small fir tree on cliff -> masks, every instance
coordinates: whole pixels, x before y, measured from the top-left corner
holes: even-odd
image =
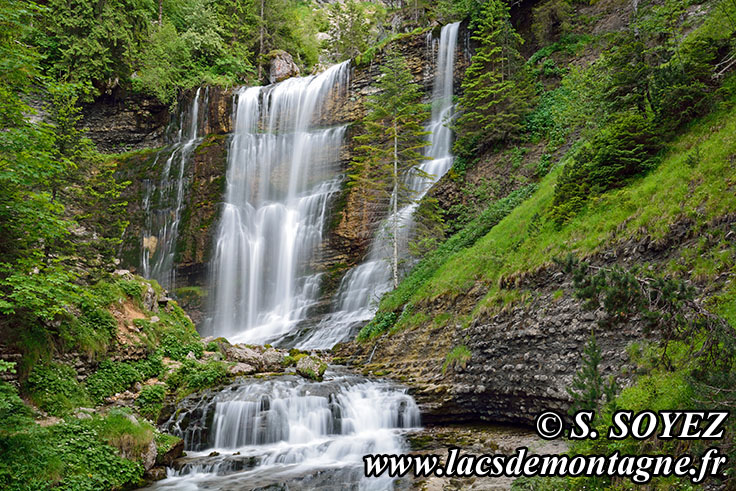
[[[570,410],[571,415],[580,410],[586,410],[599,411],[602,400],[605,396],[606,403],[611,404],[618,389],[612,376],[606,384],[601,374],[599,366],[602,360],[601,351],[596,341],[595,334],[591,330],[591,335],[583,351],[582,358],[582,367],[574,376],[571,386],[566,389],[573,400]]]
[[[423,124],[429,117],[428,106],[421,102],[421,92],[410,71],[404,58],[393,50],[389,50],[381,67],[381,76],[377,83],[378,92],[368,97],[366,104],[367,112],[362,122],[365,133],[355,138],[358,144],[356,150],[357,156],[351,161],[350,186],[359,186],[365,197],[391,203],[391,215],[389,223],[392,246],[391,263],[394,287],[398,286],[399,250],[399,207],[407,204],[414,198],[406,183],[406,177],[422,172],[418,167],[425,158],[420,149],[428,144]]]
[[[456,128],[458,136],[455,145],[456,154],[464,158],[470,157],[494,142],[508,138],[521,128],[521,121],[530,104],[533,93],[528,70],[519,51],[523,40],[510,23],[509,6],[501,0],[490,0],[485,4],[477,21],[472,38],[479,46],[472,58],[470,66],[466,70],[462,84],[463,94],[459,102],[462,113],[458,119]]]

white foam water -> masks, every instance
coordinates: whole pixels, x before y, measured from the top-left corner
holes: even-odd
[[[451,167],[454,159],[452,152],[452,133],[447,124],[454,115],[453,84],[459,22],[442,27],[439,41],[428,35],[428,45],[437,55],[437,65],[433,83],[431,120],[425,129],[429,132],[425,153],[428,158],[420,166],[421,172],[412,174],[406,177],[407,188],[413,191],[413,202],[397,211],[400,234],[400,248],[406,253],[413,223],[413,216],[419,201],[429,190]],[[335,307],[306,338],[296,345],[301,349],[329,348],[353,334],[353,327],[371,319],[376,312],[377,303],[381,296],[392,288],[392,271],[389,259],[392,255],[392,242],[389,224],[393,221],[393,214],[378,229],[365,260],[346,274],[341,281],[334,303]]]
[[[322,241],[328,204],[332,196],[340,190],[339,158],[345,127],[319,127],[319,120],[325,100],[337,91],[345,91],[349,78],[349,65],[347,61],[315,76],[289,79],[273,86],[243,88],[236,93],[234,105],[234,131],[228,155],[227,190],[216,242],[213,266],[214,299],[210,332],[237,342],[270,343],[287,333],[308,315],[319,294],[320,276],[310,269],[310,263],[317,257],[318,247]]]
[[[185,202],[185,192],[187,187],[186,168],[190,165],[193,152],[199,141],[200,115],[200,106],[208,107],[208,88],[203,89],[198,88],[192,102],[179,113],[179,127],[173,144],[162,169],[161,176],[157,184],[147,180],[144,185],[143,206],[145,220],[141,256],[141,267],[144,277],[155,279],[165,288],[173,289],[175,285],[175,254],[178,235],[178,229]],[[155,165],[163,154],[159,153],[156,158]]]
[[[176,469],[170,469],[166,480],[154,485],[151,489],[248,489],[279,485],[279,489],[386,489],[391,487],[392,478],[364,478],[362,457],[370,453],[393,454],[407,451],[400,432],[420,425],[419,411],[413,399],[402,389],[387,382],[376,381],[329,370],[324,382],[318,383],[291,376],[265,381],[245,381],[219,392],[209,399],[196,400],[193,405],[175,415],[164,426],[168,431],[186,439],[187,457]],[[186,399],[181,406],[188,407]]]

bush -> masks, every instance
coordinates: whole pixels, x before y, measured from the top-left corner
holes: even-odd
[[[222,384],[228,380],[228,372],[225,363],[217,361],[210,361],[206,363],[199,363],[193,360],[184,360],[183,365],[168,376],[167,383],[169,389],[173,391],[178,391],[179,395],[183,396],[189,393]]]
[[[142,477],[144,467],[138,462],[134,462],[118,455],[118,449],[106,443],[98,431],[106,432],[110,425],[103,422],[88,420],[70,420],[65,423],[49,427],[48,439],[44,444],[53,448],[55,454],[63,464],[63,474],[58,486],[59,490],[80,491],[94,491],[102,489],[119,489],[137,484]]]
[[[143,468],[141,464],[119,456],[118,449],[108,445],[99,431],[111,426],[103,422],[70,418],[59,424],[47,427],[40,427],[32,421],[26,422],[24,426],[15,428],[12,434],[0,436],[0,451],[2,455],[0,462],[0,488],[10,491],[22,491],[44,489],[55,489],[73,491],[96,491],[102,489],[126,489],[138,484],[143,474]]]
[[[394,312],[379,311],[369,323],[361,329],[357,337],[358,341],[368,340],[376,337],[382,333],[389,330],[395,323],[397,319],[397,314]]]
[[[135,404],[138,408],[139,413],[150,420],[155,422],[162,408],[165,397],[165,387],[161,385],[145,386],[135,401]]]
[[[102,403],[105,397],[127,390],[132,384],[143,380],[142,374],[130,363],[105,360],[100,365],[97,371],[88,377],[86,381],[87,388],[90,395],[96,403]]]
[[[654,167],[656,154],[660,148],[656,133],[650,122],[640,114],[632,111],[620,114],[608,125],[576,152],[572,160],[563,169],[556,184],[551,215],[556,222],[561,223],[575,215],[584,205],[588,197],[598,195],[610,189],[626,185],[630,178],[640,175]]]
[[[95,417],[92,421],[92,426],[98,433],[101,440],[110,445],[120,450],[122,455],[136,459],[140,458],[154,438],[154,429],[148,422],[139,422],[133,417],[128,409],[118,408],[110,410],[104,417]]]
[[[130,298],[137,300],[141,300],[143,293],[143,285],[135,280],[118,280],[117,284],[124,294]]]
[[[536,41],[540,46],[556,40],[561,35],[570,30],[570,20],[572,8],[569,0],[549,0],[533,8],[533,19],[531,28]]]
[[[181,333],[177,332],[170,332],[165,334],[161,343],[161,352],[163,355],[175,360],[183,361],[190,352],[194,353],[196,358],[201,358],[204,352],[204,348],[199,341],[187,342],[183,342]]]
[[[43,410],[54,416],[63,416],[73,409],[90,403],[89,397],[84,387],[77,380],[77,373],[73,368],[62,364],[50,363],[35,366],[24,384],[24,388],[33,402]]]

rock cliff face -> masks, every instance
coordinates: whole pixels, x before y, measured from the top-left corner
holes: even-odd
[[[122,99],[117,99],[110,96],[101,96],[92,104],[84,108],[82,124],[88,135],[96,145],[99,151],[109,153],[121,152],[163,146],[165,139],[166,130],[170,118],[168,108],[152,97],[133,96]]]
[[[210,257],[225,181],[229,135],[232,130],[232,109],[234,89],[207,87],[207,106],[200,108],[198,133],[203,136],[185,170],[187,189],[179,229],[175,258],[176,287],[194,286],[207,287],[207,265]],[[130,222],[121,251],[122,266],[133,270],[140,269],[143,237],[146,217],[142,205],[144,196],[145,180],[158,180],[167,157],[166,145],[171,143],[178,128],[179,110],[169,111],[146,100],[115,103],[102,99],[87,110],[88,134],[101,150],[142,149],[121,159],[120,176],[132,182],[125,194],[129,207]],[[364,257],[376,226],[384,216],[383,207],[359,191],[345,189],[334,201],[328,222],[329,232],[321,247],[321,260],[312,266],[324,274],[321,308],[315,309],[318,316],[329,308],[330,300],[343,274]],[[357,123],[365,114],[365,98],[376,90],[374,85],[379,76],[383,53],[378,51],[371,61],[352,67],[347,93],[335,91],[315,123],[322,126],[349,125],[342,153],[342,164],[345,171],[352,155],[353,139],[361,130]],[[435,55],[427,41],[428,32],[403,36],[391,43],[406,59],[416,81],[420,83],[429,98],[435,67]],[[460,87],[460,79],[468,62],[465,42],[459,42],[456,57],[456,87]],[[190,91],[179,100],[178,107],[189,107],[196,91]],[[467,37],[466,31],[461,29],[461,40]]]
[[[382,338],[376,344],[344,346],[337,352],[357,366],[401,380],[412,387],[426,423],[450,423],[482,420],[529,424],[544,409],[566,410],[571,400],[566,391],[579,364],[580,355],[593,329],[603,354],[602,370],[604,374],[620,374],[622,365],[627,361],[626,347],[631,341],[642,338],[641,327],[636,323],[604,331],[598,327],[596,313],[584,312],[579,301],[572,296],[571,284],[560,271],[551,268],[536,273],[513,288],[525,300],[495,313],[480,316],[467,328],[455,322],[457,317],[470,311],[486,292],[485,288],[478,286],[467,295],[457,298],[438,298],[429,305],[419,306],[424,311],[435,312],[436,319],[448,312],[453,313],[449,321],[430,325],[423,325]],[[447,354],[460,345],[468,348],[469,358],[448,363]]]
[[[593,329],[602,354],[601,370],[604,376],[615,375],[620,386],[626,386],[635,368],[629,364],[628,344],[646,339],[642,319],[634,318],[611,328],[597,323],[604,314],[599,311],[586,311],[574,294],[570,278],[551,265],[533,272],[503,280],[499,286],[506,297],[517,300],[477,314],[470,325],[464,326],[456,319],[473,311],[491,286],[478,282],[464,294],[438,297],[414,308],[430,315],[428,320],[410,329],[386,335],[371,343],[349,343],[335,348],[337,359],[363,369],[366,374],[373,373],[397,379],[411,386],[422,411],[424,423],[446,423],[482,420],[529,424],[544,409],[568,410],[570,398],[566,391],[580,365],[580,355]],[[683,250],[691,248],[697,239],[692,223],[684,221],[674,225],[664,239],[629,240],[587,259],[593,266],[608,267],[617,264],[627,269],[645,263],[656,269],[681,255]],[[709,232],[725,234],[736,221],[736,215],[730,214],[708,225]],[[465,347],[467,355],[451,360],[448,354],[457,347]],[[696,285],[702,291],[710,285]]]

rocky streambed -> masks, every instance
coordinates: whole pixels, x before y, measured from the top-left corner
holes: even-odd
[[[559,442],[544,442],[526,428],[482,425],[439,426],[422,427],[420,409],[405,387],[384,379],[370,379],[341,366],[331,365],[325,372],[321,381],[298,375],[292,368],[285,373],[266,373],[238,377],[227,386],[191,394],[177,403],[160,422],[161,430],[183,438],[186,452],[167,466],[166,477],[147,488],[153,490],[175,489],[179,490],[306,489],[509,489],[511,479],[469,478],[364,478],[363,456],[367,454],[438,454],[444,458],[449,447],[459,447],[465,454],[512,454],[517,447],[524,446],[535,452],[554,453],[565,450]],[[248,348],[263,357],[264,352]]]

